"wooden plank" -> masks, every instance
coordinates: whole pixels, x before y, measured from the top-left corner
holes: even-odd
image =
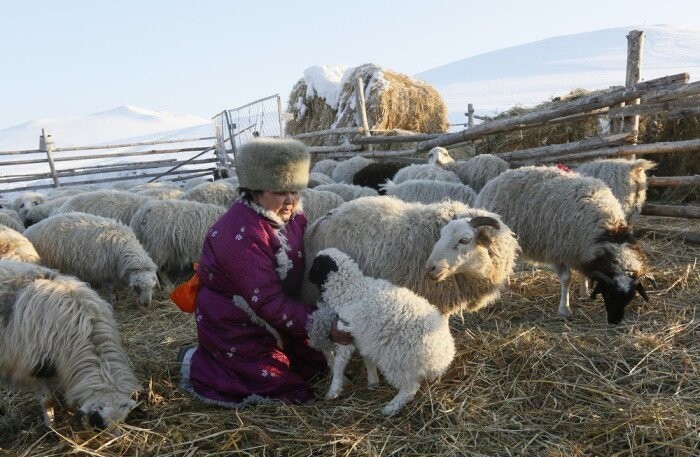
[[[662,177],[658,176],[651,176],[647,177],[647,187],[669,187],[692,186],[700,185],[700,175],[693,175],[691,176],[666,176]]]
[[[700,218],[700,206],[686,205],[683,206],[679,205],[667,205],[651,204],[647,203],[642,208],[642,214],[652,216],[673,217],[693,219],[696,219]]]
[[[171,173],[172,172],[177,169],[194,161],[194,160],[202,155],[215,149],[215,146],[213,146],[206,150],[205,150],[198,154],[184,161],[177,164],[176,165],[150,180],[147,182],[152,182],[157,180],[158,178]]]
[[[312,154],[328,153],[345,152],[350,152],[362,150],[362,146],[356,146],[352,145],[348,146],[314,146],[308,147],[309,152]]]
[[[81,160],[99,160],[105,158],[141,156],[163,154],[169,154],[181,152],[194,152],[212,148],[200,147],[194,147],[192,148],[186,148],[163,150],[155,150],[135,152],[116,153],[92,155],[64,157],[53,158],[54,162],[72,161]],[[36,163],[44,163],[45,159],[31,159],[29,160],[0,162],[0,166],[11,165],[22,165]]]
[[[512,161],[517,162],[538,157],[559,155],[582,151],[591,150],[631,143],[637,135],[635,131],[630,133],[622,133],[586,139],[576,142],[553,145],[495,154],[493,154],[507,161]]]
[[[644,115],[655,114],[661,111],[668,111],[690,107],[695,107],[700,106],[700,97],[695,96],[684,99],[680,99],[668,100],[663,102],[653,103],[645,103],[638,105],[627,106],[620,108],[610,108],[606,113],[612,118],[622,117],[634,115]]]
[[[141,146],[165,144],[211,140],[216,138],[214,137],[203,137],[199,138],[182,139],[172,140],[158,140],[125,144],[105,145],[83,146],[69,147],[57,148],[53,150],[57,152],[87,150],[98,150],[119,148]]]
[[[633,231],[635,236],[642,236],[646,235],[650,237],[654,237],[658,235],[662,237],[669,237],[684,242],[697,245],[700,244],[700,233],[696,232],[681,231],[653,228],[637,228]]]
[[[434,139],[419,143],[417,147],[417,152],[427,151],[437,146],[444,146],[495,133],[542,125],[553,119],[611,106],[615,104],[639,98],[644,95],[657,93],[662,89],[679,82],[687,82],[689,76],[686,72],[679,74],[645,81],[628,88],[627,87],[581,97],[563,103],[557,106],[517,116],[486,122],[468,129],[458,132],[446,134]]]
[[[293,136],[294,139],[301,139],[310,138],[327,135],[354,134],[364,133],[364,129],[361,127],[345,127],[343,128],[337,128],[311,132],[299,134]]]
[[[42,128],[42,132],[40,138],[40,145],[39,149],[45,152],[50,169],[50,173],[54,183],[55,188],[61,187],[60,186],[54,162],[51,153],[55,148],[55,146],[50,134],[45,130],[47,129]]]
[[[410,135],[393,135],[361,136],[357,136],[351,140],[352,143],[357,144],[382,144],[397,143],[418,142],[436,138],[444,134],[427,134],[417,133]]]
[[[642,31],[636,30],[631,30],[627,36],[628,44],[627,51],[626,78],[626,86],[631,87],[640,82],[641,76],[641,71],[642,51],[644,39],[644,35]],[[637,132],[639,129],[639,115],[632,115],[624,118],[623,123],[622,132]],[[639,105],[641,99],[636,99],[626,103],[627,106],[632,105]]]
[[[399,157],[415,155],[416,153],[414,149],[405,149],[407,150],[385,151],[372,151],[355,153],[346,151],[333,152],[326,155],[324,153],[324,158],[343,158],[357,156],[369,158],[384,158]],[[421,162],[425,163],[424,158]]]

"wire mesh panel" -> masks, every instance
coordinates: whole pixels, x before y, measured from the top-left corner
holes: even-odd
[[[212,118],[216,137],[217,150],[221,163],[225,166],[230,165],[237,149],[255,137],[283,137],[283,128],[281,118],[281,102],[279,94],[271,96],[252,102],[237,108],[223,111]]]

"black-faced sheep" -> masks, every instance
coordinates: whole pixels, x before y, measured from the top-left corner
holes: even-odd
[[[53,413],[54,397],[49,386],[54,383],[60,385],[69,406],[76,405],[93,426],[104,428],[123,420],[136,403],[130,396],[140,388],[123,347],[117,326],[110,311],[110,305],[103,300],[86,284],[73,277],[61,275],[56,271],[23,262],[0,261],[0,379],[12,389],[34,391],[41,403],[46,425],[53,426]]]
[[[87,213],[103,217],[115,219],[115,220],[128,225],[132,216],[140,206],[149,201],[154,199],[136,194],[130,191],[122,191],[110,189],[104,189],[96,191],[73,196],[66,201],[58,208],[53,211],[52,214],[62,214],[74,212],[78,212]]]
[[[52,216],[26,229],[24,234],[34,246],[40,257],[43,265],[57,269],[63,273],[70,274],[90,283],[102,285],[112,294],[114,287],[129,287],[136,293],[139,303],[146,305],[150,304],[153,290],[157,283],[156,266],[129,227],[112,219],[84,213],[66,213]]]
[[[488,182],[478,196],[476,205],[497,213],[516,232],[524,256],[529,260],[555,265],[562,288],[559,311],[562,316],[570,318],[569,289],[572,268],[597,283],[593,294],[602,293],[609,323],[617,324],[623,319],[625,307],[634,297],[637,290],[646,300],[646,293],[640,281],[645,272],[646,257],[632,236],[620,204],[603,181],[552,167],[524,167],[508,171]]]
[[[0,224],[0,260],[13,260],[39,264],[41,259],[30,241],[19,232],[7,226]]]
[[[404,201],[428,204],[434,203],[446,200],[452,200],[459,201],[471,207],[476,199],[476,193],[468,186],[464,184],[432,180],[409,180],[395,185],[391,180],[383,186],[386,195],[394,196]]]
[[[425,299],[406,288],[396,286],[385,280],[367,277],[350,257],[335,248],[321,250],[316,256],[309,272],[309,280],[320,288],[323,306],[332,308],[339,316],[338,329],[349,332],[353,338],[353,344],[335,346],[335,355],[332,365],[332,381],[325,399],[334,399],[341,393],[344,370],[356,346],[367,366],[369,385],[376,384],[379,379],[376,373],[377,367],[390,385],[400,391],[381,411],[387,415],[394,415],[414,397],[424,379],[431,381],[444,374],[454,358],[455,352],[454,342],[449,330],[448,317],[443,315]]]
[[[380,196],[362,198],[345,203],[308,227],[305,236],[306,259],[311,259],[322,249],[334,247],[346,253],[354,259],[366,275],[387,280],[399,286],[406,287],[425,298],[447,315],[463,310],[475,311],[495,300],[513,271],[518,247],[515,237],[506,225],[499,222],[497,230],[488,220],[499,221],[499,216],[485,210],[468,208],[465,204],[452,201],[428,205],[404,202],[394,197]],[[449,221],[460,218],[473,219],[474,242],[468,245],[470,251],[459,259],[460,265],[454,268],[456,274],[437,282],[427,274],[426,264],[441,234],[441,230]],[[315,303],[317,296],[314,286],[305,280],[302,286],[302,297],[309,303]]]

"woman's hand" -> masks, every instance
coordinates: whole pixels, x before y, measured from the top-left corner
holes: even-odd
[[[335,343],[345,345],[353,343],[353,338],[351,333],[338,329],[338,325],[339,319],[337,319],[332,323],[331,330],[330,339]]]

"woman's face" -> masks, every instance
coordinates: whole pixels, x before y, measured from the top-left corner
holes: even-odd
[[[256,203],[268,210],[273,212],[285,222],[289,220],[294,212],[297,208],[299,203],[299,192],[281,192],[265,191],[256,198]]]

